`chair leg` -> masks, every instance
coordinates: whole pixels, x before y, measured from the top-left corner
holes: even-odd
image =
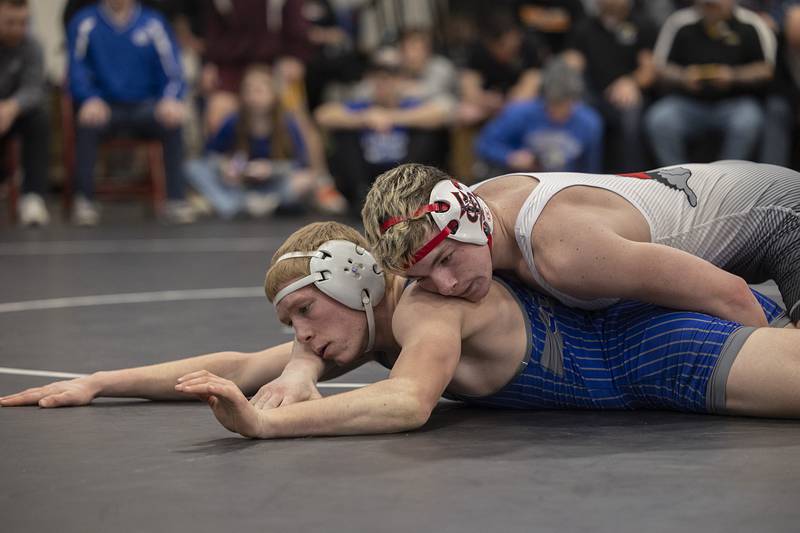
[[[7,147],[5,166],[7,170],[7,178],[6,191],[8,199],[8,215],[10,224],[15,224],[18,219],[19,185],[20,176],[19,159],[19,142],[16,140],[12,140]]]
[[[9,211],[9,221],[12,225],[15,224],[18,219],[18,205],[19,197],[18,180],[17,171],[9,177],[8,189]]]
[[[158,216],[163,214],[166,198],[166,181],[164,164],[163,149],[160,142],[150,142],[147,149],[148,159],[148,171],[151,184],[151,201],[154,213]]]

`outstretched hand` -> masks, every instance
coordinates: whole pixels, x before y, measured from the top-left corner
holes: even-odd
[[[205,370],[188,374],[178,379],[175,389],[180,392],[191,394],[208,403],[218,421],[228,430],[250,438],[263,438],[261,414],[247,399],[237,385],[231,381],[217,376]]]
[[[41,387],[30,388],[12,395],[0,397],[0,406],[5,407],[36,405],[45,408],[88,405],[95,397],[97,393],[97,387],[92,384],[89,377],[82,377],[72,380],[55,382]]]

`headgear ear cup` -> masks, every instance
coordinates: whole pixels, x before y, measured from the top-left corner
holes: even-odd
[[[447,237],[458,241],[481,245],[487,244],[493,229],[493,220],[491,212],[485,202],[466,186],[455,180],[442,180],[435,185],[431,192],[430,199],[430,204],[446,204],[449,209],[432,211],[430,215],[440,231],[450,226],[452,231]],[[457,229],[453,231],[450,225],[455,220]]]
[[[374,257],[365,249],[349,241],[339,240],[332,240],[324,243],[315,251],[286,253],[277,259],[276,263],[289,258],[310,257],[310,274],[291,283],[276,294],[273,302],[276,307],[282,299],[291,293],[313,283],[321,291],[335,300],[352,309],[363,310],[367,316],[369,338],[366,351],[370,351],[374,344],[375,331],[373,307],[380,303],[385,293],[385,277]]]

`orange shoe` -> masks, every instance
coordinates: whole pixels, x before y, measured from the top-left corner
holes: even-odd
[[[332,185],[328,184],[319,186],[315,192],[314,201],[315,207],[320,213],[331,215],[343,215],[347,213],[348,209],[348,203],[344,196]]]

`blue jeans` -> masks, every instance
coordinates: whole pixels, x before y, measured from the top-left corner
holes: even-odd
[[[719,159],[726,160],[732,159],[741,160],[750,159],[761,133],[764,121],[764,113],[756,98],[747,96],[738,97],[717,101],[704,101],[683,96],[671,95],[663,98],[652,105],[645,117],[645,124],[659,165],[663,166],[687,162],[686,144],[691,138],[700,136],[710,132],[719,132],[724,139]]]
[[[264,183],[250,186],[242,184],[228,184],[222,178],[220,170],[223,159],[221,155],[210,153],[198,159],[191,160],[186,163],[186,175],[190,184],[207,199],[220,217],[229,220],[245,210],[246,195],[255,192],[266,195],[274,195],[277,199],[280,206],[292,208],[297,206],[299,201],[292,192],[290,184],[290,178],[289,163],[273,162],[273,164],[280,172]]]
[[[121,136],[157,139],[161,141],[163,148],[167,195],[170,200],[183,200],[185,182],[183,172],[184,148],[181,128],[165,128],[155,118],[156,101],[130,104],[110,104],[111,114],[108,123],[100,127],[91,127],[78,124],[76,128],[76,188],[78,193],[90,199],[93,197],[94,187],[93,177],[98,147],[103,138]]]
[[[761,162],[788,167],[791,159],[791,146],[792,134],[795,118],[795,112],[789,99],[781,95],[773,94],[768,97],[765,103],[766,125],[761,143],[760,158]]]

